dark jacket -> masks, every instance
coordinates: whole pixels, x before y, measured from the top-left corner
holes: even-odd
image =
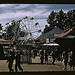
[[[20,54],[17,54],[15,58],[17,64],[20,64]]]

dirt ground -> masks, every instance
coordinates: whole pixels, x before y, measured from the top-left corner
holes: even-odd
[[[34,58],[36,59],[32,58],[32,64],[29,64],[25,63],[21,64],[22,69],[23,67],[24,72],[41,72],[54,71],[63,71],[63,66],[61,61],[57,61],[56,60],[55,65],[50,64],[52,63],[51,57],[50,59],[49,57],[48,64],[47,63],[46,65],[44,60],[44,64],[40,64],[40,58],[38,57]],[[8,65],[6,62],[6,60],[0,60],[0,72],[9,72]],[[13,69],[15,69],[15,61],[13,64]],[[20,70],[17,71],[20,72]]]

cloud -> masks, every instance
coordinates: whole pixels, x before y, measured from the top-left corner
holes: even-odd
[[[39,9],[40,10],[35,9],[32,11],[24,11],[26,10],[21,11],[19,10],[18,12],[18,10],[15,12],[9,12],[9,10],[7,14],[7,12],[2,14],[0,14],[0,20],[13,18],[21,18],[27,16],[38,18],[41,18],[45,17],[45,19],[47,15],[48,13],[49,12],[43,13],[45,11],[43,11]]]
[[[43,26],[42,30],[43,29],[45,24],[47,24],[46,20],[51,11],[60,11],[58,10],[63,9],[65,13],[66,12],[70,10],[75,9],[75,4],[0,4],[0,23],[4,23],[3,24],[10,21],[14,19],[14,20],[18,20],[21,19],[26,16],[30,17],[34,17],[38,22],[39,20],[39,22],[41,26],[42,28]]]
[[[19,12],[14,12],[2,14],[0,14],[0,20],[6,19],[10,18],[8,19],[13,18],[19,18],[20,17],[21,18],[27,16],[34,17],[32,16],[36,17],[35,16],[40,16],[41,15],[41,12],[36,12],[38,13],[34,12],[34,14],[32,11],[30,12],[18,11]],[[40,15],[39,15],[39,14],[40,14]]]
[[[20,9],[29,7],[33,4],[18,4],[18,6],[13,9]]]
[[[14,5],[12,4],[0,4],[0,8],[8,8]]]

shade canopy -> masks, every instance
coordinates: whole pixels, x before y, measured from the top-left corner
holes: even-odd
[[[0,39],[0,45],[10,45],[14,44],[12,40],[8,40]]]
[[[55,39],[56,38],[56,34],[60,34],[65,32],[64,31],[58,28],[54,28],[56,29],[53,29],[50,31],[39,36],[36,40],[43,39],[48,39],[46,38]]]
[[[55,39],[55,42],[64,47],[69,48],[74,48],[75,50],[75,27],[72,28],[66,32],[62,34],[58,34],[59,37]]]

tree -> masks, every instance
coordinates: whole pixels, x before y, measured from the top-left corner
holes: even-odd
[[[75,27],[75,10],[71,10],[67,12],[67,18],[66,22],[67,20],[66,25],[67,25],[69,29],[73,27],[74,25]]]
[[[18,37],[18,31],[20,31],[21,30],[19,26],[19,23],[14,20],[10,23],[12,24],[8,26],[6,30],[7,39],[10,40],[17,41]]]
[[[63,10],[58,11],[60,12],[54,12],[53,10],[47,19],[47,23],[51,25],[49,26],[53,28],[56,26],[63,30],[64,28],[63,27],[65,23],[66,15],[63,11]]]
[[[59,12],[54,12],[53,10],[50,14],[47,19],[47,23],[49,24],[48,30],[50,29],[50,30],[54,28],[56,26],[61,29],[65,31],[69,30],[70,29],[75,26],[75,9],[73,10],[71,10],[66,13],[63,13],[65,12],[61,9]],[[48,29],[46,28],[45,28],[46,30]],[[47,32],[48,32],[48,31],[47,31]]]
[[[13,20],[11,23],[11,26],[10,23],[6,30],[6,39],[11,40],[12,40],[16,43],[14,44],[19,44],[19,40],[20,42],[19,37],[23,37],[28,34],[24,32],[20,27],[20,22],[18,21]]]
[[[3,27],[1,23],[0,26],[0,38],[2,38],[2,37],[3,31],[2,33],[3,29],[2,27]]]
[[[56,12],[52,11],[48,17],[47,20],[47,24],[48,22],[49,26],[47,25],[45,25],[45,27],[43,31],[43,33],[45,33],[53,29],[56,25]]]
[[[48,25],[45,25],[45,27],[43,33],[45,33],[49,31],[49,29]]]
[[[56,26],[63,30],[64,30],[65,25],[65,21],[67,18],[66,13],[63,12],[63,10],[61,10],[57,13],[56,20]]]
[[[0,32],[2,29],[2,24],[0,24]]]
[[[47,23],[51,25],[49,26],[53,28],[56,24],[55,25],[56,19],[56,14],[53,10],[48,17],[47,19]]]
[[[10,23],[12,24],[8,26],[6,30],[7,39],[10,40],[13,38],[14,34],[13,27],[14,29],[15,24],[16,24],[14,20]]]

